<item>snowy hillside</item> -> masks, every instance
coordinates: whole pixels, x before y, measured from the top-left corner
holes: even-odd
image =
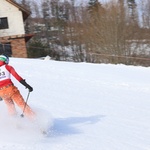
[[[150,150],[150,72],[150,68],[120,65],[79,63],[61,62],[46,60],[28,59],[10,58],[10,65],[14,66],[16,70],[29,84],[33,86],[34,90],[30,95],[28,103],[37,113],[40,119],[39,121],[41,126],[49,131],[48,136],[43,136],[35,125],[31,123],[25,118],[12,118],[8,117],[6,107],[3,101],[0,104],[0,116],[1,120],[0,125],[0,150]],[[27,90],[13,78],[14,83],[20,90],[25,100],[27,95]],[[22,112],[18,108],[18,116]]]

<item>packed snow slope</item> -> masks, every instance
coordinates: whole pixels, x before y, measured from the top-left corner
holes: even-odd
[[[0,150],[150,150],[150,67],[140,67],[120,65],[102,64],[79,63],[65,62],[61,62],[49,60],[10,58],[10,63],[16,70],[34,89],[34,91],[30,93],[28,104],[37,112],[38,123],[32,123],[26,118],[21,118],[20,115],[23,112],[16,106],[18,113],[18,117],[16,118],[9,117],[7,113],[7,109],[3,101],[0,102]],[[12,79],[19,89],[25,99],[26,99],[28,91],[27,89],[13,78]],[[48,135],[46,136],[42,135],[40,131],[41,127],[43,129],[47,129]],[[36,126],[40,126],[40,129]]]

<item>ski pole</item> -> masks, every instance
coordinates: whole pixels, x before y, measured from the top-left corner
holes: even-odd
[[[24,117],[24,112],[27,105],[28,99],[29,99],[30,91],[28,91],[28,93],[25,103],[23,111],[21,115],[19,116]]]

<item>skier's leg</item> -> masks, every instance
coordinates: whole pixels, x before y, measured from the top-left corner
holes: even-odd
[[[3,99],[8,109],[8,113],[12,116],[15,116],[17,114],[14,103],[11,98],[5,98]]]
[[[4,87],[1,89],[0,90],[0,96],[4,101],[8,109],[8,113],[11,115],[13,115],[13,116],[17,114],[14,103],[11,98],[11,93],[9,89],[11,86],[11,85],[8,87]]]
[[[26,106],[24,112],[24,113],[28,118],[33,119],[35,118],[35,114],[33,110],[31,109],[29,105],[26,104],[22,96],[17,88],[17,87],[14,86],[13,89],[14,92],[12,96],[11,97],[13,100],[18,106],[19,107],[23,110],[21,111],[23,111],[25,104]]]

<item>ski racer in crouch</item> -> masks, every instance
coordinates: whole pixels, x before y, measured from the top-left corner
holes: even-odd
[[[18,89],[13,83],[11,79],[11,75],[13,75],[16,79],[17,80],[29,90],[30,93],[31,91],[32,93],[33,89],[28,83],[27,85],[26,81],[19,75],[18,74],[12,66],[8,65],[9,61],[9,57],[5,55],[0,55],[0,96],[4,101],[7,106],[9,114],[12,116],[16,116],[17,114],[15,106],[16,103],[24,112],[25,116],[26,116],[30,119],[34,119],[35,117],[35,112],[31,109],[29,105],[26,104],[23,98]],[[25,108],[24,110],[24,106],[26,106]]]

